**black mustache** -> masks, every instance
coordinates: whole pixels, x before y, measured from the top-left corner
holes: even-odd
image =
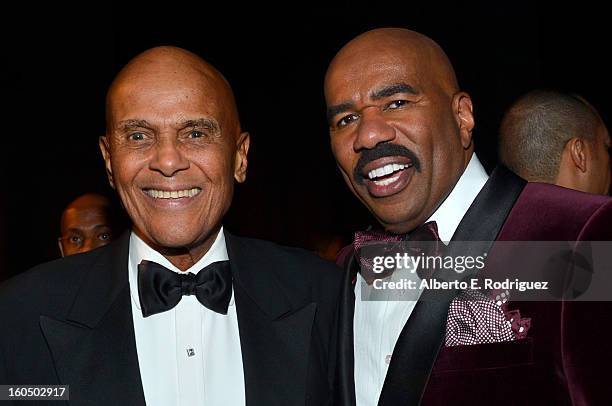
[[[416,171],[420,171],[420,162],[414,152],[404,146],[390,143],[377,144],[373,149],[364,149],[354,169],[353,176],[358,183],[362,184],[365,179],[363,173],[364,168],[369,162],[383,157],[392,156],[401,156],[409,158]]]

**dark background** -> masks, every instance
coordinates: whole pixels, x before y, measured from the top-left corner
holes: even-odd
[[[610,123],[610,23],[604,10],[582,1],[568,6],[516,1],[499,4],[478,3],[368,2],[346,1],[333,4],[294,3],[283,8],[243,8],[237,3],[219,11],[206,2],[187,4],[168,2],[156,8],[150,4],[86,4],[82,9],[28,4],[2,12],[4,115],[1,143],[1,169],[5,183],[0,201],[0,280],[59,255],[56,242],[61,211],[68,202],[84,192],[95,191],[114,196],[107,183],[96,139],[104,132],[104,94],[113,77],[130,58],[152,46],[164,44],[178,45],[196,52],[224,73],[236,91],[243,127],[253,135],[247,183],[239,187],[226,222],[229,229],[242,234],[310,248],[315,240],[332,232],[350,237],[351,232],[372,222],[368,214],[349,193],[335,167],[328,140],[322,84],[327,63],[345,42],[367,29],[384,26],[403,26],[425,33],[443,46],[454,64],[462,87],[472,95],[477,119],[476,144],[480,159],[489,170],[496,163],[496,133],[503,110],[519,95],[536,87],[553,87],[574,91],[586,97],[601,113],[606,123]]]

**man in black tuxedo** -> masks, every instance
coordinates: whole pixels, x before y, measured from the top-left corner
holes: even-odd
[[[0,288],[0,384],[70,384],[70,404],[86,405],[305,405],[329,404],[335,354],[336,312],[342,275],[333,266],[304,251],[231,235],[223,229],[222,220],[231,203],[234,181],[245,181],[250,134],[241,131],[234,98],[229,84],[218,71],[191,52],[171,47],[159,47],[146,51],[132,60],[116,77],[107,95],[107,132],[99,141],[110,183],[116,189],[133,223],[133,230],[106,247],[41,265],[11,280]]]

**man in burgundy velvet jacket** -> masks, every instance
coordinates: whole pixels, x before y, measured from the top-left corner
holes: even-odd
[[[502,166],[495,169],[489,178],[475,154],[472,138],[474,119],[471,97],[460,89],[452,66],[439,45],[421,34],[402,29],[377,29],[358,36],[341,49],[330,64],[324,84],[332,149],[343,177],[354,194],[366,205],[389,235],[400,235],[428,228],[435,237],[452,244],[457,241],[612,241],[612,198],[587,194],[546,184],[528,183]],[[612,348],[607,341],[612,331],[612,307],[609,302],[533,301],[484,302],[487,308],[461,307],[455,292],[449,290],[434,300],[423,300],[426,295],[439,293],[424,292],[419,301],[365,301],[360,294],[365,279],[357,270],[359,261],[352,246],[344,250],[339,259],[347,269],[340,319],[342,331],[339,346],[338,404],[347,405],[542,405],[589,405],[612,404],[612,388],[609,384]],[[501,321],[498,336],[485,334],[496,318]]]

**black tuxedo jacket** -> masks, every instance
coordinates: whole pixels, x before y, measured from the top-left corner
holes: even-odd
[[[70,405],[145,405],[135,344],[127,270],[129,238],[128,232],[117,241],[94,251],[44,264],[12,279],[0,287],[0,384],[70,384]],[[335,266],[303,250],[284,247],[258,240],[242,238],[225,233],[227,248],[231,266],[243,361],[246,401],[247,405],[325,405],[331,403],[331,382],[334,374],[337,308],[342,276]]]
[[[606,339],[612,334],[612,302],[513,302],[509,302],[510,309],[519,309],[522,317],[531,317],[532,324],[526,338],[514,341],[464,346],[442,347],[449,304],[458,291],[424,291],[398,338],[379,400],[379,406],[456,405],[612,405],[612,391],[608,382],[611,376],[612,348]],[[452,239],[458,241],[612,241],[612,199],[544,184],[529,184],[503,167],[497,167],[460,223]],[[358,266],[351,254],[345,263],[347,269],[340,309],[339,360],[336,404],[355,406],[353,340],[354,289],[351,282]],[[478,250],[474,255],[481,255],[483,245],[477,244]]]

